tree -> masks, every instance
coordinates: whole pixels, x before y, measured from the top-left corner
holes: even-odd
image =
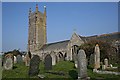
[[[86,53],[86,55],[89,61],[89,59],[91,54],[95,53],[94,52],[95,45],[98,44],[100,48],[100,58],[103,63],[103,60],[106,58],[108,58],[109,62],[113,63],[117,61],[116,56],[117,56],[116,53],[116,48],[114,48],[111,44],[104,40],[105,41],[99,40],[92,40],[88,41],[88,42],[84,44],[79,47],[80,48],[84,49]]]

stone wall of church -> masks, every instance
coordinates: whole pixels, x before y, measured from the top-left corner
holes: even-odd
[[[79,45],[84,44],[84,41],[79,37],[80,36],[75,33],[74,32],[71,38],[69,44],[68,42],[68,46],[67,50],[68,48],[67,53],[67,60],[73,60],[73,47],[74,45],[81,46]]]
[[[30,9],[29,14],[29,28],[28,32],[29,30],[28,37],[29,35],[28,40],[28,51],[33,52],[37,51],[38,50],[45,44],[46,44],[47,40],[46,35],[46,8],[44,12],[45,13],[42,13],[38,11],[38,7],[36,5],[36,11],[34,12],[33,13]]]

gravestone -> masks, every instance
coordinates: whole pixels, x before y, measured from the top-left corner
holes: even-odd
[[[26,54],[25,57],[25,65],[28,66],[30,65],[30,59],[29,54]]]
[[[33,55],[32,59],[30,60],[29,73],[28,71],[29,76],[33,76],[38,75],[39,71],[39,69],[40,59],[38,55]]]
[[[10,58],[6,58],[4,64],[4,69],[7,70],[11,70],[13,67],[13,62],[12,58],[8,57]]]
[[[96,69],[100,68],[100,51],[99,46],[100,45],[96,44],[94,52],[94,69]]]
[[[22,55],[22,60],[25,61],[25,57],[26,56]]]
[[[17,60],[15,55],[14,58],[14,63],[17,63]]]
[[[17,63],[19,63],[23,62],[22,57],[21,55],[17,55],[16,59],[17,57]]]
[[[90,58],[89,64],[92,66],[94,66],[94,54],[92,54],[91,53]]]
[[[82,49],[80,51],[79,49],[78,56],[78,80],[82,80],[80,79],[85,80],[88,78],[87,74],[87,70],[86,57],[85,51]]]
[[[51,70],[52,68],[52,58],[49,53],[45,58],[45,70]]]
[[[108,59],[106,57],[104,60],[105,67],[107,68],[108,66]]]
[[[52,65],[55,65],[56,63],[56,56],[54,52],[51,52],[52,61]]]

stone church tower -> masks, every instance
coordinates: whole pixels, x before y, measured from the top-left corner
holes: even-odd
[[[45,43],[46,45],[47,40],[46,33],[46,6],[44,6],[44,13],[42,13],[39,11],[38,10],[38,5],[36,5],[36,11],[34,12],[31,11],[31,7],[29,10],[29,21],[28,36],[28,51],[32,52],[36,51],[41,48]]]

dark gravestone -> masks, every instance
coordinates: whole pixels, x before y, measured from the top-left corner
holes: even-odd
[[[17,55],[16,60],[17,58],[17,63],[19,63],[23,62],[22,56],[21,55]]]
[[[45,58],[45,70],[51,70],[52,68],[52,58],[49,53]]]
[[[32,59],[30,60],[29,73],[28,72],[29,76],[33,76],[38,75],[39,71],[39,69],[40,59],[38,55],[34,55]]]
[[[94,54],[91,54],[90,57],[89,63],[93,68],[94,64]]]

